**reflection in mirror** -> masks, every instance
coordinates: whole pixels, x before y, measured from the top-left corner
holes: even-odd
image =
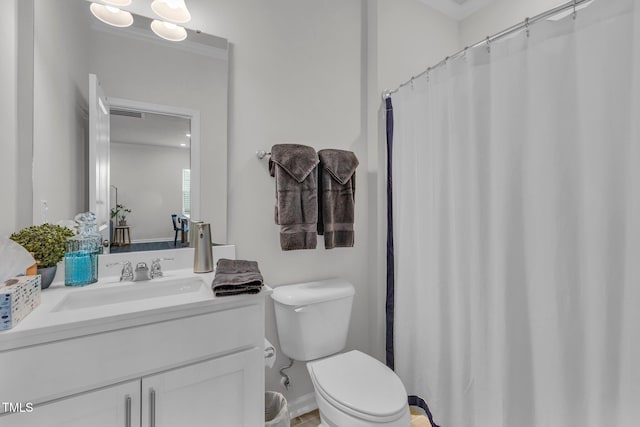
[[[189,30],[187,40],[177,43],[165,41],[154,35],[148,27],[148,18],[134,15],[134,26],[124,29],[110,27],[93,18],[89,11],[89,3],[84,0],[36,0],[34,4],[33,163],[33,223],[43,222],[41,206],[45,201],[48,207],[46,220],[50,222],[72,218],[76,213],[89,209],[89,171],[87,142],[88,136],[88,74],[97,74],[108,99],[127,99],[155,105],[172,106],[199,113],[202,119],[192,133],[199,132],[201,144],[198,153],[192,153],[191,160],[195,158],[201,173],[198,181],[191,173],[191,185],[200,187],[200,197],[192,193],[191,204],[199,208],[198,220],[211,223],[213,241],[220,243],[227,242],[227,117],[228,45],[225,39]],[[162,206],[162,210],[154,220],[143,214],[143,207],[132,209],[129,219],[132,223],[132,240],[167,238],[173,246],[173,228],[169,211],[180,211],[182,207]],[[109,188],[115,193],[114,184],[118,189],[118,201],[127,204],[143,202],[134,196],[138,189],[125,199],[126,185],[122,182],[109,182]],[[139,160],[137,182],[144,181],[151,185],[159,179],[149,179],[151,172],[143,172],[141,167],[151,163]],[[146,221],[164,223],[164,234],[139,229]],[[149,186],[146,202],[152,200],[159,205],[168,200],[157,187],[153,197]],[[115,199],[114,193],[105,198],[109,204]]]
[[[112,235],[111,252],[168,249],[188,245],[186,239],[187,233],[176,232],[171,215],[176,215],[180,232],[183,227],[188,230],[188,220],[191,216],[190,159],[191,133],[191,118],[144,111],[136,111],[112,107],[110,111],[110,173],[111,191],[110,210],[114,227],[128,226],[127,237],[131,239],[130,244],[124,245],[119,236]]]

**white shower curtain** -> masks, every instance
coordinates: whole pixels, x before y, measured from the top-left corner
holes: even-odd
[[[598,0],[572,17],[537,24],[511,38],[474,49],[421,77],[392,96],[395,133],[393,140],[393,203],[395,251],[395,315],[393,319],[395,367],[410,393],[427,401],[436,423],[443,427],[640,427],[640,0]]]

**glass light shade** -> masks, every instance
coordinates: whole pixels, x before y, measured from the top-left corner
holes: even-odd
[[[164,39],[171,41],[181,41],[187,39],[187,34],[186,29],[182,27],[172,23],[157,20],[153,20],[151,24],[151,28],[154,33],[158,36]]]
[[[90,8],[91,12],[96,18],[105,23],[117,27],[127,27],[133,24],[133,17],[131,13],[119,9],[115,7],[102,5],[95,3],[91,3]]]
[[[132,2],[132,0],[102,0],[103,2],[104,3],[112,6],[121,7],[129,6]]]
[[[187,8],[184,0],[154,0],[151,4],[151,8],[156,14],[164,19],[164,20],[182,24],[191,21],[191,15]]]

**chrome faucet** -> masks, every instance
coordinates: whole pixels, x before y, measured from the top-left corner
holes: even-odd
[[[152,260],[150,275],[151,280],[152,279],[164,276],[163,275],[160,262],[162,261],[169,260],[173,260],[173,258],[156,258]]]
[[[149,268],[145,262],[140,262],[136,264],[135,270],[134,270],[130,261],[117,262],[106,264],[106,267],[111,267],[117,265],[123,265],[120,278],[120,281],[131,281],[135,282],[140,281],[145,281],[161,277],[163,276],[163,274],[160,262],[167,260],[173,260],[173,258],[156,258],[152,260],[151,268]]]
[[[145,262],[139,262],[136,266],[134,274],[133,281],[144,281],[152,279],[149,272],[149,268]]]
[[[106,264],[106,267],[111,267],[117,265],[121,265],[123,266],[121,272],[120,281],[133,281],[134,279],[134,274],[131,262],[129,261],[125,261],[123,262],[117,262]]]

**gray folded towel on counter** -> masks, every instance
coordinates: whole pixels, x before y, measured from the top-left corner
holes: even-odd
[[[219,259],[216,265],[215,275],[212,284],[212,290],[216,296],[226,296],[244,294],[252,294],[259,293],[263,286],[263,278],[259,269],[256,261],[241,260]]]
[[[350,151],[331,149],[325,149],[318,152],[320,163],[320,173],[318,187],[318,195],[319,215],[317,227],[317,233],[324,236],[326,250],[338,247],[354,247],[355,190],[355,171],[359,163],[354,153]]]
[[[318,203],[317,198],[317,174],[318,156],[312,147],[296,144],[277,144],[272,147],[269,163],[270,174],[275,178],[276,195],[275,216],[275,223],[280,225],[280,244],[282,250],[312,249],[316,248],[317,242],[316,228]]]

